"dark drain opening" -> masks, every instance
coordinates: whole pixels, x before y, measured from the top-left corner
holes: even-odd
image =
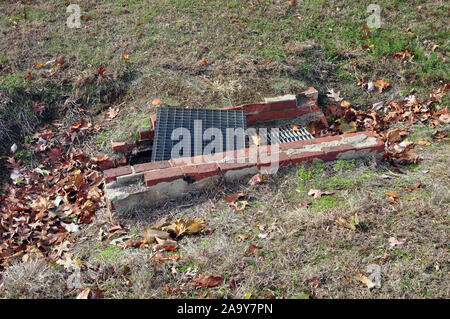
[[[146,163],[151,161],[152,155],[152,149],[150,149],[148,150],[138,151],[131,154],[129,162],[130,162],[130,165],[133,165]]]

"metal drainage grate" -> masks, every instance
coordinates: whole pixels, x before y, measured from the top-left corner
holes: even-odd
[[[267,128],[267,130],[261,129],[258,130],[259,135],[262,143],[262,141],[267,141],[266,144],[269,145],[290,142],[302,140],[308,140],[314,138],[309,131],[302,127],[297,127],[299,128],[294,129],[290,126],[284,126],[278,128],[279,132],[278,136],[272,133],[273,128]]]
[[[232,129],[240,128],[246,131],[246,118],[243,110],[227,110],[205,109],[185,109],[168,107],[158,109],[155,127],[155,133],[152,154],[152,161],[160,161],[183,156],[194,156],[203,154],[206,145],[210,144],[212,140],[204,140],[203,137],[206,130],[210,128],[216,128],[220,130],[222,134],[222,144],[223,150],[215,150],[211,153],[218,153],[226,150],[227,145],[231,143],[235,146],[241,146],[240,149],[249,146],[244,134],[228,135],[227,129],[234,128]],[[172,140],[172,132],[178,128],[184,128],[188,130],[190,134],[190,154],[172,154],[172,148],[181,140]],[[195,143],[196,138],[200,139],[201,143]],[[201,136],[194,136],[194,134],[201,134]],[[194,122],[197,120],[201,120],[201,122]],[[226,140],[230,140],[228,144]]]

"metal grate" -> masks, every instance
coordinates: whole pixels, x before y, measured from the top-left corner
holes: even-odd
[[[278,127],[279,132],[278,137],[276,134],[272,134],[272,130],[275,128],[259,129],[258,131],[261,141],[267,141],[267,145],[277,144],[302,140],[308,140],[314,138],[309,131],[302,127],[298,127],[294,129],[290,126],[285,126],[281,127]]]
[[[235,129],[240,127],[244,132],[246,129],[246,118],[243,110],[227,110],[205,109],[185,109],[168,107],[158,109],[155,127],[155,134],[152,155],[152,161],[160,161],[183,156],[194,156],[203,154],[206,145],[210,144],[212,140],[204,140],[203,137],[206,130],[210,128],[216,128],[220,130],[222,134],[222,144],[223,150],[215,150],[211,153],[218,153],[226,150],[227,145],[233,144],[244,148],[248,146],[248,142],[245,138],[245,134],[230,134],[229,128]],[[178,139],[172,140],[172,132],[178,128],[184,128],[188,130],[190,134],[190,154],[172,154],[173,147],[181,141]],[[195,139],[200,137],[193,134],[201,135],[201,143],[195,143]],[[201,128],[199,124],[196,120],[201,120]]]

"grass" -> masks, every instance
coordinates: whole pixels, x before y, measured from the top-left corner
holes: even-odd
[[[83,115],[102,127],[102,131],[84,141],[81,146],[91,154],[110,153],[110,140],[134,140],[137,130],[151,127],[149,117],[157,111],[151,102],[158,97],[164,106],[210,108],[260,101],[269,96],[297,93],[310,85],[318,88],[320,105],[327,104],[326,89],[332,88],[358,108],[370,108],[373,103],[405,97],[411,94],[424,99],[440,80],[448,83],[448,2],[380,0],[382,26],[366,35],[362,27],[369,14],[365,9],[373,1],[297,1],[297,7],[290,7],[286,1],[210,1],[194,0],[126,1],[127,7],[120,1],[82,1],[82,29],[66,28],[66,2],[37,0],[28,3],[0,1],[1,18],[0,65],[14,72],[0,71],[0,158],[8,154],[12,142],[21,144],[45,123],[58,118],[67,126]],[[424,160],[397,173],[386,164],[342,161],[285,168],[258,186],[222,185],[218,192],[188,195],[183,202],[167,203],[166,207],[140,211],[128,216],[111,216],[104,210],[98,210],[94,223],[69,237],[71,254],[83,261],[82,274],[83,287],[99,286],[108,298],[244,298],[250,295],[265,299],[265,293],[272,293],[278,298],[394,298],[444,298],[448,296],[448,211],[450,204],[448,166],[448,139],[436,141],[429,136],[434,129],[416,125],[411,127],[410,141],[430,140],[432,145],[415,147]],[[211,235],[185,236],[179,242],[179,253],[185,255],[178,262],[159,264],[152,259],[147,249],[120,249],[109,240],[98,242],[99,228],[109,228],[111,220],[130,226],[126,236],[137,237],[144,227],[165,215],[174,218],[204,217],[215,230]],[[68,271],[62,267],[38,262],[13,265],[2,274],[0,296],[74,298],[78,290],[63,290]],[[370,291],[353,277],[355,269],[364,273],[367,265],[376,262],[382,268],[382,288]],[[199,273],[225,276],[220,288],[197,289],[187,285],[192,277],[184,277],[189,266]],[[247,192],[252,199],[242,215],[220,200],[226,193]],[[382,78],[393,83],[392,88],[380,94],[363,91],[355,82],[364,74],[369,82]],[[351,230],[336,224],[338,217],[350,222],[356,213],[365,229]],[[389,55],[407,48],[414,56],[411,62],[394,61]],[[31,112],[31,101],[47,103],[48,107],[42,115]],[[386,191],[401,193],[400,204],[392,205],[387,202]],[[32,67],[62,57],[66,63],[61,67]],[[334,193],[314,199],[306,194],[311,189],[329,190]],[[116,119],[105,121],[105,112],[110,106],[121,109]],[[244,255],[251,244],[258,245],[261,258]],[[404,245],[389,248],[390,236],[407,239]],[[313,293],[306,281],[316,276],[322,283]],[[164,285],[182,289],[179,295],[168,295]],[[423,187],[408,193],[403,190],[419,180]],[[28,161],[27,149],[19,146],[19,156]],[[250,237],[240,243],[235,240],[236,234],[246,234]],[[104,64],[107,81],[96,74]],[[308,208],[300,210],[298,204],[310,201]],[[231,279],[237,283],[236,289],[230,286]],[[362,45],[374,45],[368,51]],[[393,177],[384,180],[383,174]]]

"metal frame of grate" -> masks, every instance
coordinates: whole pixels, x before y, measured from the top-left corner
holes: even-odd
[[[211,143],[211,139],[206,141],[203,138],[205,131],[210,128],[216,128],[220,130],[222,134],[222,144],[223,150],[213,150],[217,153],[224,151],[227,145],[227,141],[233,138],[235,147],[243,148],[248,147],[248,142],[244,136],[229,135],[226,129],[236,129],[241,128],[245,133],[246,127],[246,116],[242,110],[193,109],[186,109],[170,107],[158,108],[155,127],[155,132],[152,155],[152,161],[157,161],[168,160],[172,158],[172,148],[181,141],[179,140],[171,140],[172,131],[177,128],[185,128],[190,132],[191,144],[191,154],[184,154],[190,156],[201,155],[207,144]],[[194,133],[202,133],[201,145],[195,143]],[[195,120],[201,120],[201,128],[195,126]],[[173,158],[182,157],[179,154]]]
[[[259,128],[258,132],[261,141],[265,141],[267,145],[277,144],[296,141],[303,140],[309,140],[314,138],[309,131],[302,127],[294,130],[291,126],[281,126],[283,127],[278,127],[279,131],[278,137],[275,133],[272,137],[272,128],[263,129]]]

